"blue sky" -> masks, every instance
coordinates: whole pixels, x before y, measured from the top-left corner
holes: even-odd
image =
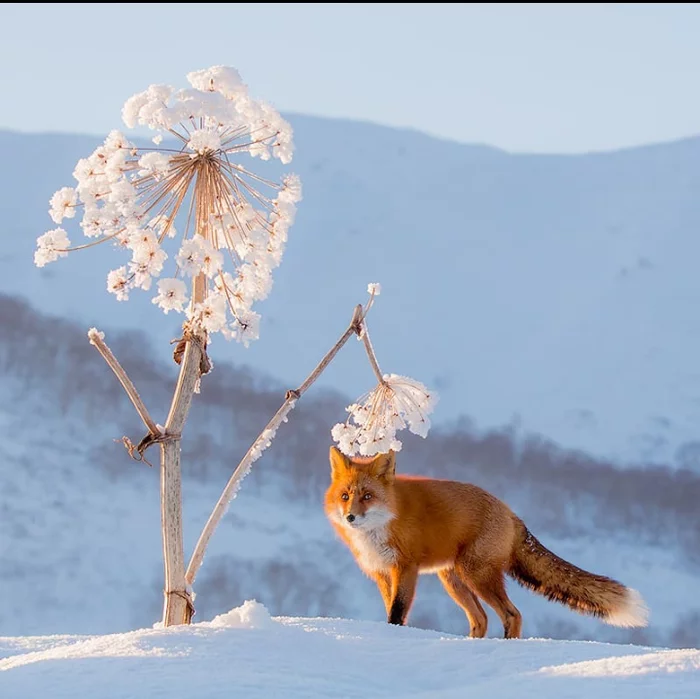
[[[263,97],[283,111],[350,118],[412,128],[459,141],[486,143],[513,151],[574,152],[612,149],[700,134],[700,92],[697,81],[700,64],[700,5],[677,3],[466,4],[175,4],[169,5],[118,3],[70,4],[16,4],[0,4],[0,127],[29,131],[71,131],[101,134],[120,125],[121,104],[133,93],[160,81],[184,87],[186,72],[216,64],[235,65],[256,96]]]

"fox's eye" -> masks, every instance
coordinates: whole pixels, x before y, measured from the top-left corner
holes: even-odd
[[[365,493],[363,496],[363,500],[369,500],[373,497],[371,493]]]
[[[341,498],[344,502],[345,501],[349,500],[349,496],[347,493],[343,493],[341,496]]]

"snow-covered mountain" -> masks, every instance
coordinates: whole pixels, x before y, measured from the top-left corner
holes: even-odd
[[[303,177],[304,197],[272,295],[263,305],[262,339],[247,350],[218,341],[212,350],[214,360],[232,359],[290,380],[304,375],[344,325],[354,304],[362,300],[367,282],[380,281],[385,290],[370,319],[383,370],[415,376],[439,391],[438,424],[465,414],[487,429],[514,421],[563,445],[623,461],[698,465],[700,410],[700,322],[697,307],[700,290],[696,269],[700,243],[700,139],[586,156],[512,155],[492,148],[451,143],[412,132],[347,121],[293,116],[297,147],[293,168]],[[150,303],[150,293],[136,292],[129,304],[121,304],[105,291],[106,272],[120,264],[112,250],[93,249],[38,271],[31,262],[36,236],[53,225],[46,212],[48,198],[57,187],[69,184],[76,159],[90,152],[98,140],[82,136],[0,133],[4,165],[0,172],[0,290],[27,298],[41,309],[92,324],[145,328],[164,356],[178,320],[160,315]],[[364,361],[348,350],[322,381],[354,397],[371,386],[371,375]]]
[[[160,540],[158,470],[130,460],[118,440],[123,435],[140,439],[143,428],[113,375],[86,339],[86,327],[48,316],[14,298],[0,295],[0,598],[1,635],[120,632],[150,625],[159,619],[162,602],[162,557]],[[427,440],[408,438],[398,460],[401,471],[453,477],[483,485],[512,506],[545,545],[580,566],[612,576],[641,591],[651,609],[651,627],[631,633],[605,626],[509,584],[513,599],[524,615],[524,635],[620,641],[678,646],[700,645],[697,631],[700,608],[690,591],[696,586],[700,556],[700,476],[684,470],[627,468],[623,469],[511,429],[482,432],[465,421],[455,427],[434,429]],[[329,480],[329,426],[349,399],[332,391],[313,386],[246,481],[214,538],[195,586],[198,620],[209,618],[254,597],[265,604],[273,614],[336,616],[381,621],[385,614],[374,584],[364,577],[323,516],[322,494]],[[189,553],[235,464],[280,404],[288,386],[245,367],[218,362],[196,398],[183,440],[185,543]],[[113,332],[105,326],[108,342],[134,380],[155,419],[162,422],[176,375],[176,365],[158,360],[142,334]],[[465,618],[431,576],[421,579],[410,624],[459,634],[466,632]],[[500,623],[490,612],[490,636],[500,636]]]

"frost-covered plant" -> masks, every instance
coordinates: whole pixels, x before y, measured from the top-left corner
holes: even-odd
[[[411,432],[425,438],[430,428],[428,416],[433,410],[437,402],[436,394],[429,392],[423,384],[413,379],[395,374],[385,374],[379,384],[371,391],[346,408],[350,414],[346,422],[336,424],[332,429],[331,433],[340,450],[348,456],[358,455],[369,456],[390,451],[399,451],[403,444],[396,437],[396,432],[406,428]]]
[[[363,343],[371,366],[378,381],[378,385],[345,409],[350,414],[345,423],[338,423],[331,429],[331,435],[341,451],[349,456],[359,455],[368,456],[401,450],[403,444],[396,437],[396,432],[408,427],[409,431],[426,438],[430,427],[429,414],[433,411],[438,400],[437,394],[429,391],[423,384],[411,378],[394,374],[382,374],[367,329],[365,318],[382,289],[380,283],[369,283],[367,289],[370,297],[356,330],[358,337]]]
[[[149,147],[138,146],[119,131],[113,131],[92,154],[78,162],[73,173],[77,186],[60,188],[51,198],[49,214],[58,227],[39,237],[34,259],[39,268],[73,251],[108,243],[127,259],[107,274],[107,288],[120,300],[127,300],[134,289],[155,290],[152,301],[165,312],[184,313],[183,334],[173,355],[181,370],[164,426],[152,418],[132,382],[107,345],[103,333],[93,328],[87,335],[115,373],[149,432],[136,446],[125,436],[124,443],[131,455],[142,459],[149,446],[159,445],[161,456],[161,515],[165,569],[164,626],[191,621],[193,594],[184,572],[180,462],[182,433],[194,393],[199,390],[201,376],[212,369],[206,351],[209,336],[215,332],[246,344],[258,337],[259,317],[252,306],[270,293],[273,269],[280,264],[301,191],[300,179],[290,173],[277,182],[247,168],[244,157],[289,163],[293,153],[291,127],[268,104],[252,98],[235,68],[217,66],[187,75],[191,87],[177,90],[167,85],[154,85],[127,100],[121,114],[127,127],[146,126],[156,132]],[[72,246],[62,222],[75,218],[80,211],[79,226],[88,242]],[[256,446],[260,454],[275,434],[273,430],[262,435]]]
[[[188,74],[189,88],[177,90],[167,85],[154,85],[127,100],[121,113],[126,127],[147,126],[156,132],[152,147],[138,147],[119,131],[113,131],[91,155],[79,161],[74,171],[75,188],[63,187],[50,200],[50,216],[57,225],[81,212],[80,229],[90,241],[72,248],[66,231],[59,226],[38,238],[35,262],[39,268],[73,251],[108,241],[129,258],[107,275],[107,288],[120,300],[126,300],[133,289],[149,290],[157,278],[157,292],[152,301],[164,311],[185,312],[193,332],[218,333],[245,343],[258,338],[259,316],[251,307],[270,293],[273,269],[280,264],[301,191],[299,178],[290,174],[275,182],[251,171],[242,162],[245,155],[264,160],[275,158],[288,165],[293,152],[291,127],[270,105],[251,97],[237,70],[229,67],[217,66]],[[175,263],[170,276],[160,278],[168,262]],[[185,283],[188,277],[196,281],[190,288]]]

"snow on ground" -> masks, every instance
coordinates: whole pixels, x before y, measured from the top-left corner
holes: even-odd
[[[213,620],[185,628],[147,629],[113,635],[0,638],[0,697],[38,699],[50,695],[55,699],[96,696],[102,699],[177,697],[181,699],[212,699],[223,697],[306,699],[329,697],[461,699],[551,698],[648,699],[697,698],[700,694],[700,650],[664,650],[627,645],[533,639],[513,641],[496,639],[474,640],[406,627],[395,627],[382,623],[323,618],[271,618],[263,606],[252,601]]]

